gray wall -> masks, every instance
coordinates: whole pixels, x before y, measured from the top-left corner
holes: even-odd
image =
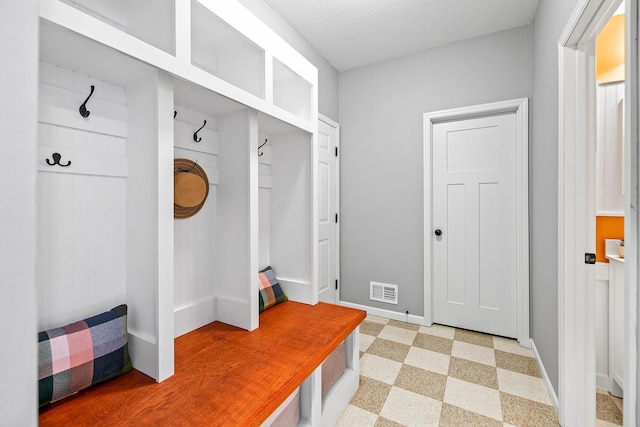
[[[282,18],[263,0],[237,0],[242,4],[299,52],[309,61],[315,65],[318,69],[319,87],[319,112],[337,122],[339,117],[338,96],[338,71],[330,64],[310,45]]]
[[[38,67],[38,12],[36,0],[0,1],[0,53],[0,57],[7,59],[0,68],[0,131],[6,138],[3,147],[3,155],[6,159],[0,168],[0,191],[4,208],[0,210],[0,222],[2,226],[0,244],[0,300],[4,303],[0,312],[0,340],[2,347],[0,351],[0,377],[6,386],[0,394],[0,424],[10,426],[37,426],[37,346],[35,266],[36,238],[36,208],[35,204]]]
[[[423,114],[432,111],[531,96],[532,68],[532,29],[528,26],[505,31],[373,65],[340,73],[341,173],[341,300],[423,316]],[[369,281],[379,281],[399,285],[399,304],[395,306],[369,300]]]
[[[578,0],[540,0],[533,25],[533,92],[530,151],[530,273],[532,316],[532,336],[549,377],[557,393],[558,387],[558,255],[557,247],[558,227],[558,41]]]

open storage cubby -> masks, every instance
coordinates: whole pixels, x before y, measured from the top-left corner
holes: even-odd
[[[114,27],[139,39],[170,54],[175,54],[175,31],[174,27],[175,19],[175,7],[174,0],[61,0],[64,2]]]
[[[273,58],[273,101],[275,105],[297,116],[309,119],[311,118],[312,102],[312,85],[298,74],[277,59]]]
[[[258,97],[264,98],[264,51],[220,19],[207,8],[196,0],[191,0],[191,58],[194,65]]]
[[[251,330],[257,328],[257,260],[255,254],[258,248],[251,245],[251,232],[258,227],[251,224],[250,213],[253,205],[251,193],[250,154],[251,144],[249,120],[251,113],[247,107],[196,85],[177,79],[174,86],[175,112],[175,157],[189,158],[204,168],[209,180],[209,195],[201,211],[189,218],[174,220],[175,226],[175,335],[178,336],[216,320]],[[192,134],[202,126],[197,139]]]
[[[166,333],[173,330],[173,319],[167,309],[166,290],[172,290],[172,263],[164,262],[173,252],[172,195],[162,188],[172,188],[171,159],[172,137],[165,124],[164,116],[173,113],[167,94],[172,93],[171,80],[166,74],[103,45],[60,27],[43,21],[41,26],[39,119],[40,133],[38,188],[38,221],[37,284],[39,303],[39,330],[60,326],[108,310],[122,302],[129,305],[128,319],[130,351],[134,367],[161,381],[173,373],[173,336]],[[83,102],[88,112],[84,118],[79,109]],[[62,161],[55,165],[55,152]]]
[[[300,426],[335,425],[359,387],[359,328],[356,328],[325,360],[303,383],[300,388]],[[333,368],[339,368],[341,374],[331,382],[329,388],[324,388],[327,384],[324,369],[336,370]],[[334,366],[338,363],[345,363],[341,366]],[[335,365],[329,368],[330,363]]]
[[[359,331],[357,330],[348,336],[346,340],[336,349],[335,353],[329,356],[321,368],[324,375],[324,369],[329,369],[328,363],[344,363],[341,367],[341,373],[335,380],[330,382],[330,387],[322,390],[322,414],[321,419],[331,421],[327,424],[335,424],[346,407],[351,397],[357,390],[359,386]],[[323,387],[325,384],[325,377],[321,374]]]
[[[263,145],[258,151],[257,156],[259,164],[259,263],[261,268],[271,265],[275,270],[278,280],[289,299],[309,304],[317,303],[316,265],[313,261],[317,257],[314,233],[314,215],[316,203],[313,190],[315,183],[314,139],[313,135],[265,115],[258,114],[258,146]]]
[[[215,320],[215,299],[217,278],[219,273],[218,250],[218,213],[217,209],[218,193],[218,141],[217,122],[215,116],[185,107],[176,101],[174,127],[174,158],[185,158],[193,161],[203,169],[208,179],[209,189],[208,197],[200,211],[192,217],[174,220],[174,298],[175,314],[174,335],[177,337],[192,330],[195,326],[207,324]],[[193,136],[197,130],[197,141]]]

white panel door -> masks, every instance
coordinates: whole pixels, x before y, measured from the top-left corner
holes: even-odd
[[[338,215],[338,183],[337,150],[339,127],[335,124],[319,120],[318,145],[318,207],[319,211],[318,220],[318,274],[319,300],[335,304],[338,302]]]
[[[433,126],[432,166],[433,188],[432,272],[433,276],[433,322],[509,337],[517,338],[517,259],[516,218],[517,129],[515,112],[485,117],[462,119],[438,123]]]

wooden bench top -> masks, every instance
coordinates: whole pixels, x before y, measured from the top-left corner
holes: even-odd
[[[314,306],[288,301],[260,314],[260,328],[250,332],[219,322],[212,323],[175,339],[175,375],[160,383],[134,369],[125,375],[98,385],[43,408],[40,412],[39,421],[41,426],[158,425],[178,425],[239,426],[260,425],[324,360],[366,317],[364,311],[323,303]]]

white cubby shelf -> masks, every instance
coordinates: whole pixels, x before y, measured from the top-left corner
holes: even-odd
[[[200,0],[144,0],[130,1],[40,0],[40,84],[38,174],[38,326],[40,330],[62,325],[125,303],[129,306],[129,341],[133,367],[161,382],[174,373],[174,338],[214,321],[221,321],[250,331],[259,327],[257,271],[271,264],[290,299],[312,305],[317,303],[317,73],[317,69],[236,1]],[[173,219],[173,160],[178,157],[193,159],[206,171],[210,193],[201,211],[188,219]],[[89,94],[91,84],[96,88],[86,105],[91,115],[82,118],[78,110]],[[47,164],[54,152],[72,164],[68,167]],[[206,121],[198,143],[191,137]]]

